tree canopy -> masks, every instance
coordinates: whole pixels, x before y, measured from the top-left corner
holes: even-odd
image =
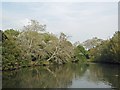
[[[46,31],[46,25],[38,24],[40,23],[35,20],[31,20],[31,23],[28,25],[23,27],[23,29],[18,31],[13,29],[11,29],[3,31],[4,38],[5,38],[3,43],[2,44],[2,51],[3,58],[2,56],[3,63],[2,61],[3,66],[3,70],[21,68],[19,67],[24,67],[36,65],[40,65],[57,64],[63,64],[74,61],[75,59],[73,58],[77,58],[78,61],[85,61],[81,59],[78,58],[80,58],[78,54],[75,54],[78,52],[83,54],[83,58],[86,54],[84,47],[80,46],[76,47],[69,41],[68,40],[68,36],[62,32],[61,32],[59,37],[51,33],[47,32]]]
[[[97,62],[112,63],[120,63],[120,57],[119,59],[120,53],[120,45],[119,47],[120,43],[120,35],[119,37],[120,33],[118,30],[117,33],[116,31],[112,38],[110,38],[110,39],[103,42],[99,45],[94,48],[92,48],[89,50],[90,54],[91,57],[93,61]]]

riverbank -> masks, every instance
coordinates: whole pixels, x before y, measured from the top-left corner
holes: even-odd
[[[110,65],[108,64],[113,65],[111,64],[116,65],[120,65],[120,63],[110,62],[103,62],[91,61],[90,62],[88,59],[87,64],[97,63],[95,64],[105,64]]]
[[[60,65],[56,64],[58,65],[50,63],[37,64],[31,65],[21,66],[14,68],[10,68],[3,70],[2,69],[1,67],[1,71],[10,71],[18,70],[24,68],[34,67],[38,67],[38,66],[42,67],[51,66],[49,67],[54,66],[60,66],[68,64],[66,65],[71,64],[75,65],[74,64],[86,65],[90,66],[88,65],[93,64],[107,65],[116,65],[116,66],[120,65],[120,63],[114,63],[100,62],[91,61],[87,60],[89,61],[83,63],[77,62],[71,62],[64,64],[58,64]]]

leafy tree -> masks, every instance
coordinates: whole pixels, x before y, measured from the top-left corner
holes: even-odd
[[[66,35],[63,33],[61,33],[59,38],[57,42],[56,41],[55,49],[53,53],[49,59],[47,61],[51,60],[56,63],[61,64],[66,63],[70,61],[71,61],[73,54],[73,47],[71,43],[71,41],[70,43],[67,39],[67,35]]]
[[[8,38],[3,40],[5,41],[2,42],[2,69],[4,70],[5,69],[9,69],[18,68],[18,67],[20,63],[20,52],[21,54],[20,50],[21,51],[17,44],[18,43],[16,43],[14,38],[16,34],[14,33],[20,33],[14,30],[6,30],[3,34],[4,37],[2,38]]]
[[[119,60],[120,52],[120,47],[119,49],[120,41],[119,43],[120,37],[119,36],[120,32],[119,31],[115,33],[112,38],[103,42],[99,45],[96,47],[89,50],[90,56],[91,56],[93,61],[99,62],[110,63],[120,63],[120,58]]]
[[[88,55],[88,53],[83,46],[79,45],[74,49],[74,55],[76,56],[74,56],[76,60],[80,61],[85,62],[87,58],[88,59],[89,58]]]
[[[82,43],[81,43],[85,48],[89,50],[90,49],[95,47],[101,44],[104,40],[100,39],[96,38],[98,37],[94,37],[91,39],[89,39],[85,41]]]
[[[19,35],[19,31],[13,29],[9,29],[4,31],[5,35],[7,35],[10,39],[10,35],[12,37],[17,37]]]
[[[84,47],[80,44],[80,45],[75,46],[69,41],[68,40],[68,36],[62,32],[59,37],[51,33],[47,32],[46,31],[46,25],[43,25],[38,22],[35,20],[31,20],[30,24],[26,26],[20,31],[18,31],[13,29],[5,30],[4,32],[0,32],[4,34],[2,34],[2,38],[4,42],[2,43],[3,47],[2,46],[3,54],[2,52],[3,58],[3,70],[12,69],[23,67],[25,67],[35,65],[57,64],[64,64],[70,62],[74,62],[78,61],[82,62],[86,62],[87,58],[88,60],[90,55],[93,60],[96,61],[101,61],[109,62],[110,58],[112,59],[114,59],[110,61],[118,63],[119,61],[115,60],[118,58],[116,54],[120,51],[118,48],[118,46],[117,41],[118,43],[117,37],[118,39],[117,32],[114,36],[114,37],[109,40],[103,41],[101,43],[101,39],[93,38],[92,42],[91,40],[89,41],[93,43],[91,45],[96,46],[89,50],[89,54],[89,55],[88,55],[88,51],[86,51]],[[109,59],[108,57],[109,55]]]

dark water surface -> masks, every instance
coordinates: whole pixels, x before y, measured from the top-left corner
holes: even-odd
[[[4,71],[2,74],[2,87],[5,88],[42,88],[119,88],[120,90],[120,67],[117,65],[96,64],[80,65],[82,64],[80,64],[69,64],[60,66],[44,67],[39,67],[41,66],[25,68],[14,71]]]

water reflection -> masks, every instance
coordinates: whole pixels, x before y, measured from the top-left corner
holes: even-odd
[[[91,75],[88,75],[88,80],[92,81],[98,83],[96,82],[102,81],[103,83],[108,85],[114,88],[120,88],[120,81],[119,83],[120,79],[120,66],[116,65],[112,65],[100,64],[96,64],[92,65],[89,65],[91,66],[87,69],[91,72],[89,74]]]
[[[25,68],[20,70],[8,72],[3,72],[3,88],[39,88],[75,88],[83,88],[87,87],[83,85],[87,85],[90,89],[90,87],[94,88],[98,87],[105,88],[112,87],[116,87],[120,88],[118,80],[120,80],[119,76],[120,74],[119,68],[118,66],[110,65],[91,64],[90,65],[72,64],[69,64],[61,66],[43,67],[35,67]]]

